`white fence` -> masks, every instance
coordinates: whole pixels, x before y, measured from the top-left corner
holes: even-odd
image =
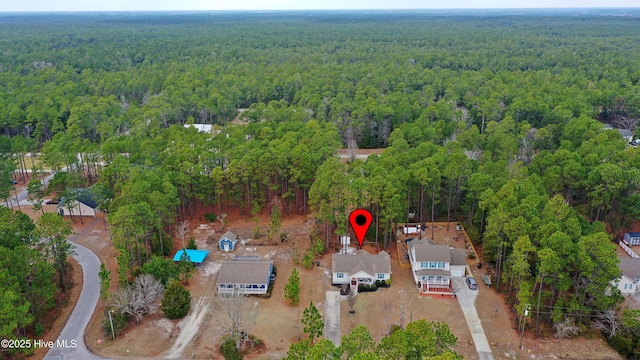
[[[624,240],[621,240],[619,243],[620,247],[624,250],[633,258],[640,258],[640,256],[633,251]]]

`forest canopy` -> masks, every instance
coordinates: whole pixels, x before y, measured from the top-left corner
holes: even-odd
[[[410,211],[421,224],[437,219],[463,222],[498,271],[496,284],[520,316],[535,303],[535,323],[557,324],[573,318],[585,323],[594,313],[614,308],[621,299],[607,288],[620,274],[611,233],[623,228],[640,217],[640,155],[617,130],[605,130],[604,123],[633,134],[640,119],[640,23],[638,10],[565,11],[556,12],[437,12],[149,13],[0,15],[0,174],[5,177],[24,167],[24,153],[41,150],[44,165],[58,172],[54,181],[59,192],[90,184],[102,210],[106,211],[115,246],[119,251],[120,280],[126,282],[129,270],[171,250],[166,239],[178,223],[201,207],[220,214],[231,206],[247,218],[275,208],[283,214],[312,213],[318,223],[317,236],[325,242],[346,231],[344,218],[355,207],[369,207],[375,218],[369,237],[389,248],[395,224],[405,222]],[[364,161],[339,161],[335,151],[339,148],[386,148]],[[210,134],[182,126],[196,123],[213,124]],[[7,198],[12,184],[0,181],[0,195]]]

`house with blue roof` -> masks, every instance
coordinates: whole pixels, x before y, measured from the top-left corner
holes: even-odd
[[[627,245],[632,246],[639,246],[640,244],[640,232],[628,232],[624,234],[624,241]]]

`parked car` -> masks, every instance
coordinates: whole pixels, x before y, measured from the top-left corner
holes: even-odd
[[[477,283],[475,279],[471,277],[467,277],[466,280],[468,287],[472,290],[476,290],[477,288]]]
[[[59,198],[53,198],[53,199],[46,201],[45,204],[49,205],[53,204],[57,204],[61,201],[60,200]]]

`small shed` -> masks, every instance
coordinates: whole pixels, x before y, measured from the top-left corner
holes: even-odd
[[[628,232],[624,234],[624,241],[627,245],[632,246],[636,246],[640,245],[640,232]]]
[[[222,235],[219,240],[219,249],[226,252],[231,251],[233,251],[238,240],[239,240],[238,236],[230,231],[228,231]]]
[[[185,250],[178,250],[175,255],[173,259],[175,261],[180,261],[180,260],[185,252],[187,256],[187,257],[192,263],[199,264],[203,262],[208,255],[209,254],[209,250],[197,250],[187,249]]]

